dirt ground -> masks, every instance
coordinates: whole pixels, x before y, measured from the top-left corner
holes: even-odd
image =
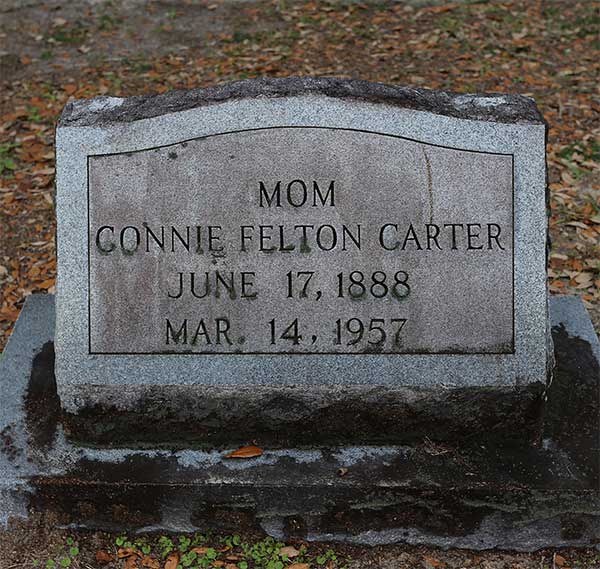
[[[600,107],[598,81],[600,66],[600,3],[592,1],[548,0],[485,2],[295,1],[127,0],[0,0],[0,350],[8,337],[25,297],[33,292],[53,292],[56,273],[53,128],[64,104],[70,99],[103,95],[122,96],[209,85],[254,76],[331,75],[468,92],[514,92],[534,96],[549,125],[548,152],[552,247],[548,282],[552,293],[581,294],[600,330]],[[393,546],[371,549],[352,549],[353,567],[531,569],[554,567],[600,567],[598,552],[478,553]],[[34,525],[4,533],[0,538],[0,569],[25,567],[67,538],[67,533]],[[81,543],[81,567],[95,567],[94,553],[98,547],[113,548],[115,536],[82,533],[69,535]]]
[[[299,563],[297,558],[290,561],[299,565],[290,569],[526,569],[591,569],[600,568],[600,551],[595,549],[581,550],[565,549],[558,551],[543,550],[535,553],[475,552],[463,550],[443,550],[435,548],[400,545],[375,547],[371,548],[332,544],[293,542],[291,546],[300,552],[305,546],[306,552]],[[79,532],[51,529],[44,523],[34,522],[26,525],[15,527],[12,532],[0,533],[0,569],[29,569],[35,567],[45,568],[48,560],[56,560],[56,566],[60,567],[61,558],[70,557],[72,561],[68,566],[77,569],[99,568],[112,569],[127,569],[127,557],[118,558],[130,548],[123,546],[121,535],[101,532]],[[153,544],[149,557],[161,561],[156,569],[163,569],[164,562],[155,545],[161,536],[148,536],[148,544]],[[239,535],[240,540],[253,544],[259,544],[264,535]],[[224,542],[216,537],[210,539],[205,544],[219,550]],[[267,566],[259,559],[248,564],[248,568]],[[74,545],[78,550],[75,555],[69,555],[69,551]],[[235,560],[228,569],[240,569]],[[153,567],[148,561],[135,567]],[[325,563],[321,558],[329,549],[330,553]],[[222,555],[239,552],[235,547]],[[174,536],[173,540],[176,544],[181,536]],[[133,541],[137,536],[127,536]]]

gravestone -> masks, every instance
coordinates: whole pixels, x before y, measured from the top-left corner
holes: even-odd
[[[275,536],[375,544],[397,541],[477,548],[533,548],[596,543],[600,537],[599,414],[600,346],[581,300],[546,297],[547,213],[544,122],[532,99],[514,95],[463,95],[337,79],[290,78],[245,81],[213,88],[123,99],[106,97],[68,103],[57,128],[58,297],[35,296],[27,301],[0,364],[0,522],[38,512],[76,526],[190,530],[212,526],[226,530],[261,529]],[[241,461],[226,458],[232,450],[251,441],[265,449],[261,456]]]
[[[263,82],[128,100],[105,98],[69,103],[57,130],[58,233],[57,384],[63,406],[75,419],[100,406],[120,417],[143,409],[149,417],[166,405],[187,424],[191,418],[215,413],[225,418],[243,399],[257,422],[257,406],[272,405],[274,397],[311,411],[358,404],[378,414],[382,396],[393,399],[393,408],[417,397],[423,406],[436,404],[450,392],[485,386],[494,397],[509,398],[519,427],[533,395],[544,388],[551,364],[546,290],[545,125],[532,100],[510,96],[451,96],[354,82],[301,79]],[[307,413],[290,413],[292,425],[307,419]],[[402,412],[395,412],[404,432],[411,431]],[[526,404],[514,402],[516,389],[522,389]],[[271,431],[287,423],[285,410],[281,417]],[[248,417],[236,416],[247,429]],[[200,398],[195,406],[181,401]],[[497,424],[497,412],[486,419]]]

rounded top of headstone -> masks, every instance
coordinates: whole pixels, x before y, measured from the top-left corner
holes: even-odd
[[[105,97],[73,101],[67,104],[59,120],[59,126],[100,126],[112,123],[125,123],[238,99],[259,98],[278,98],[308,96],[318,96],[380,104],[465,119],[505,123],[546,124],[533,98],[512,94],[464,94],[371,82],[360,80],[329,77],[289,77],[249,79],[201,89],[181,90],[161,94],[123,98]]]

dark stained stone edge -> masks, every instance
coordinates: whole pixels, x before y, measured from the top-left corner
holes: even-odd
[[[304,77],[270,78],[265,77],[234,82],[201,89],[171,91],[167,93],[126,98],[117,106],[110,104],[115,100],[110,97],[102,97],[72,101],[65,106],[59,121],[59,126],[101,126],[113,123],[125,123],[219,103],[229,100],[264,97],[273,98],[306,95],[322,95],[327,97],[385,104],[459,118],[504,123],[546,124],[533,98],[512,94],[464,94],[371,82],[361,80],[330,77]],[[493,98],[502,101],[494,105]]]

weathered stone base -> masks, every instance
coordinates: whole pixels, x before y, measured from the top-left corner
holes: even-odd
[[[551,314],[557,363],[537,441],[493,438],[486,444],[484,434],[452,444],[436,442],[425,428],[411,445],[357,446],[338,444],[277,448],[255,441],[267,449],[261,457],[242,460],[226,459],[227,449],[108,448],[77,445],[65,437],[53,376],[53,299],[47,296],[29,298],[0,363],[0,523],[38,511],[60,524],[89,527],[191,530],[210,527],[223,530],[261,527],[274,536],[296,536],[321,540],[340,540],[369,544],[398,542],[423,543],[479,549],[496,547],[529,550],[549,546],[594,544],[600,542],[600,433],[599,424],[600,348],[587,314],[578,298],[551,298]]]
[[[320,388],[207,388],[202,396],[183,386],[143,387],[137,397],[134,386],[122,387],[137,402],[133,408],[121,409],[113,386],[101,395],[106,404],[85,406],[77,413],[62,412],[61,423],[67,437],[76,444],[113,447],[192,448],[208,449],[246,444],[248,440],[257,440],[273,449],[303,446],[357,444],[378,445],[414,444],[421,441],[424,433],[434,442],[450,444],[480,438],[486,441],[528,440],[533,443],[540,438],[546,383],[541,381],[518,388],[502,386],[492,387],[462,387],[448,386],[433,388],[410,386],[393,388],[364,386],[326,389]],[[94,395],[104,392],[101,387],[93,386]],[[48,345],[48,357],[52,357],[52,346]]]

